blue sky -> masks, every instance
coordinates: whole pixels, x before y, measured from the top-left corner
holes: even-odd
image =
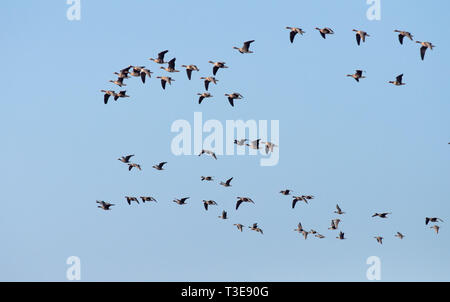
[[[144,1],[81,1],[81,21],[67,21],[65,1],[2,1],[0,11],[2,68],[2,91],[0,117],[2,148],[0,223],[0,281],[66,281],[67,257],[80,257],[82,281],[366,281],[367,257],[376,255],[381,259],[382,281],[450,281],[450,243],[447,225],[449,219],[450,133],[448,75],[450,43],[437,30],[448,27],[449,1],[381,1],[381,21],[368,21],[366,1]],[[275,167],[260,167],[258,156],[224,156],[216,160],[195,156],[176,156],[171,153],[171,124],[179,118],[193,122],[194,112],[202,112],[204,120],[280,120],[280,162]],[[166,58],[177,57],[177,64],[196,64],[200,69],[189,82],[184,72],[174,75],[176,81],[164,91],[155,77],[144,85],[137,79],[126,80],[129,99],[104,104],[100,89],[118,89],[110,82],[114,72],[128,65],[145,65],[158,76],[166,73],[148,59],[164,49],[170,50]],[[196,93],[204,90],[199,77],[211,74],[209,60],[226,62],[230,68],[218,72],[219,85],[209,88],[214,97],[198,105]],[[434,42],[438,46],[421,62],[418,45],[408,40],[400,46],[393,29],[408,29],[416,39]],[[317,196],[309,205],[299,204],[294,211],[290,208],[291,198],[277,193],[284,188]],[[348,240],[335,240],[336,232],[327,230],[337,202],[345,212],[340,225]],[[300,220],[305,227],[319,230],[326,238],[305,240],[293,230]],[[152,195],[159,203],[127,206],[124,196]],[[129,172],[117,157],[132,153],[144,170]],[[425,215],[444,218],[439,235],[424,225]],[[239,234],[232,223],[250,224],[257,221],[265,235],[247,230]],[[238,91],[246,98],[230,108],[223,93]],[[242,55],[231,48],[252,39],[254,54]],[[299,26],[307,32],[291,44],[286,26]],[[359,48],[356,44],[352,28],[363,29],[371,35]],[[249,196],[257,203],[234,210],[236,196]],[[361,67],[368,77],[359,83],[344,76]],[[323,41],[314,27],[332,27],[336,34]],[[385,83],[402,72],[407,85],[399,88]],[[117,204],[110,212],[96,208],[96,199]],[[206,212],[200,200],[213,198],[219,205]],[[173,197],[191,196],[187,206],[180,207],[172,202]],[[370,217],[373,212],[393,212],[387,221]],[[167,170],[158,172],[150,167],[161,161],[168,161]],[[217,182],[233,176],[232,188],[220,187]],[[200,182],[200,175],[215,175],[214,183]],[[227,222],[216,218],[224,208],[231,218]],[[392,236],[399,230],[407,236],[401,241]],[[386,237],[382,246],[375,241],[376,234]]]

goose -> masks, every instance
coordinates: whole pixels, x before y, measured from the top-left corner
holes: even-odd
[[[203,154],[207,154],[211,156],[216,160],[217,160],[216,154],[213,152],[209,150],[202,149],[201,153],[197,156],[201,156]]]
[[[223,210],[221,215],[217,217],[223,219],[228,219],[227,214],[228,213],[224,210]]]
[[[326,35],[330,34],[334,34],[334,31],[330,28],[326,27],[321,29],[321,28],[316,27],[315,29],[318,30],[323,38],[324,39],[326,39]]]
[[[302,226],[301,222],[299,222],[296,229],[294,229],[294,231],[299,232],[299,233],[303,231],[304,230]]]
[[[157,202],[157,201],[154,197],[148,196],[140,196],[140,198],[144,204],[147,200],[147,202],[151,202],[152,201]]]
[[[122,77],[118,77],[118,79],[114,81],[113,80],[109,80],[109,82],[111,82],[121,87],[126,86],[127,85],[123,83],[124,78]]]
[[[104,210],[111,210],[110,207],[115,205],[116,204],[112,204],[104,201],[98,201],[98,200],[95,202],[100,204],[100,205],[96,207],[103,209]]]
[[[169,50],[165,50],[159,53],[158,54],[158,58],[155,59],[151,58],[148,60],[154,61],[154,62],[159,64],[163,64],[168,63],[164,61],[164,56],[168,51]]]
[[[141,79],[142,83],[144,83],[145,85],[146,76],[148,76],[148,78],[151,78],[151,74],[154,72],[152,72],[148,69],[142,68],[140,74]]]
[[[242,47],[240,48],[234,46],[233,49],[237,49],[241,54],[246,53],[252,53],[254,52],[249,50],[250,44],[254,42],[256,40],[250,40],[245,42],[244,42]]]
[[[225,187],[231,187],[231,183],[230,185],[232,179],[234,178],[232,177],[227,180],[225,181],[227,182],[220,182],[220,186],[221,185]]]
[[[241,139],[239,140],[235,139],[234,141],[234,145],[235,144],[239,146],[241,146],[245,145],[245,142],[249,140],[247,139]]]
[[[333,230],[337,230],[338,228],[339,222],[340,224],[340,219],[335,219],[331,220],[331,226],[327,229]]]
[[[297,202],[301,200],[302,200],[304,199],[300,196],[293,196],[292,205],[292,209],[294,209]]]
[[[191,80],[191,77],[192,71],[199,71],[198,67],[195,65],[182,65],[180,66],[186,68],[186,71],[188,79]]]
[[[294,41],[295,36],[298,34],[302,35],[306,32],[304,31],[300,28],[296,27],[290,27],[288,26],[285,28],[290,30],[290,42],[293,43]]]
[[[144,66],[132,66],[132,70],[129,74],[134,77],[141,77],[141,71],[146,67]]]
[[[383,237],[379,236],[375,236],[374,238],[376,239],[378,243],[382,244]]]
[[[293,191],[289,189],[285,189],[287,190],[283,190],[278,193],[281,193],[283,195],[291,195],[289,194]]]
[[[271,142],[260,142],[265,145],[265,151],[267,155],[269,152],[273,152],[273,148],[276,147],[277,147],[279,146]]]
[[[398,233],[394,236],[399,238],[402,239],[406,236],[402,234],[403,233],[397,232]]]
[[[299,197],[301,199],[299,200],[303,200],[306,204],[308,204],[308,200],[310,200],[314,199],[314,196],[312,195],[303,195]]]
[[[333,212],[336,213],[340,215],[344,214],[346,213],[342,211],[338,204],[336,204],[336,209],[338,210]]]
[[[206,89],[208,92],[209,84],[211,82],[215,84],[217,84],[218,80],[214,77],[201,77],[199,78],[204,80],[205,91]]]
[[[388,215],[393,213],[376,213],[372,215],[372,217],[376,217],[377,216],[381,218],[387,218],[387,214]]]
[[[188,203],[184,202],[191,197],[185,197],[180,199],[175,199],[172,201],[178,204],[179,205],[183,205]]]
[[[128,204],[131,205],[131,201],[134,201],[139,204],[139,202],[137,198],[135,197],[125,196],[125,198]]]
[[[434,45],[430,42],[426,42],[416,41],[416,43],[418,43],[422,45],[422,47],[420,49],[421,59],[424,60],[425,54],[427,49],[433,50],[433,48],[437,46]]]
[[[239,231],[242,232],[243,230],[244,225],[240,224],[234,224],[232,225],[236,226]]]
[[[201,181],[213,181],[213,177],[211,176],[201,176]]]
[[[115,94],[114,99],[116,101],[120,98],[126,98],[130,96],[126,95],[126,90],[122,91],[119,91],[119,93]]]
[[[404,37],[408,37],[412,42],[413,40],[413,36],[410,32],[398,30],[395,30],[393,31],[399,33],[398,37],[400,44],[404,45],[403,44]]]
[[[208,210],[208,206],[211,205],[217,205],[217,203],[213,200],[203,200],[203,202],[205,210]]]
[[[130,65],[129,66],[120,70],[118,74],[127,75],[128,75],[129,71],[129,70],[134,66]],[[116,72],[115,74],[117,74]]]
[[[108,101],[111,96],[115,96],[116,95],[115,91],[111,90],[102,90],[100,91],[104,93],[104,104],[107,104]]]
[[[250,229],[256,231],[256,232],[260,232],[262,235],[263,233],[262,229],[259,228],[257,224],[258,223],[254,223],[251,227],[249,226]]]
[[[397,76],[395,81],[391,81],[387,82],[397,86],[405,85],[407,84],[402,82],[403,74],[401,74]]]
[[[170,83],[168,84],[171,85],[171,82],[174,81],[176,81],[170,77],[162,76],[158,76],[155,78],[161,79],[161,85],[164,90],[166,86],[166,83]]]
[[[347,239],[344,237],[344,233],[341,231],[340,230],[339,236],[335,237],[337,238],[341,240]]]
[[[260,143],[261,139],[258,139],[253,141],[249,144],[246,144],[246,146],[250,147],[250,148],[258,150],[259,148],[260,150]]]
[[[203,92],[205,93],[197,93],[198,96],[199,94],[199,98],[198,102],[200,105],[202,101],[206,98],[214,97],[208,92]]]
[[[443,222],[443,220],[439,218],[435,217],[426,217],[425,219],[425,223],[427,226],[429,222],[439,222],[437,221]]]
[[[364,43],[365,42],[365,38],[370,36],[367,32],[360,30],[353,29],[352,31],[356,32],[356,40],[358,45],[360,45],[361,39]]]
[[[130,76],[128,74],[130,73],[126,72],[126,73],[122,71],[118,72],[115,72],[113,73],[119,77],[126,79],[130,78]]]
[[[164,170],[163,167],[166,163],[167,165],[167,162],[162,162],[158,164],[153,166],[151,166],[157,170]]]
[[[223,62],[219,62],[207,61],[212,64],[213,64],[213,75],[216,75],[217,71],[221,68],[228,68],[228,66],[224,65],[227,63]]]
[[[306,240],[309,233],[307,231],[303,230],[301,232],[304,237],[305,241]]]
[[[128,163],[129,168],[127,169],[130,171],[133,169],[131,168],[136,168],[140,170],[141,170],[141,166],[139,164],[133,163]]]
[[[249,202],[254,204],[254,202],[251,198],[245,197],[237,197],[238,201],[237,199],[236,206],[236,210],[238,210],[239,206],[244,202]]]
[[[357,71],[353,74],[348,74],[345,76],[350,77],[351,77],[355,79],[358,83],[360,79],[365,78],[366,78],[366,77],[362,75],[363,71],[364,70],[355,70]]]
[[[433,225],[435,226],[429,227],[435,230],[436,232],[436,234],[438,234],[440,227],[437,225]]]
[[[230,94],[226,94],[224,95],[228,97],[228,100],[231,106],[234,107],[234,100],[237,99],[241,99],[244,97],[239,93],[235,92]]]
[[[117,159],[124,163],[129,163],[130,158],[136,155],[125,155],[127,156],[123,156]]]
[[[317,234],[314,236],[321,239],[325,238],[325,236],[321,234]]]
[[[168,72],[178,72],[180,71],[175,69],[175,64],[176,58],[171,59],[168,63],[168,67],[165,67],[167,68],[161,66],[160,69],[162,69]]]

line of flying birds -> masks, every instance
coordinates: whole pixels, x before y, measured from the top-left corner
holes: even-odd
[[[151,78],[152,72],[144,66],[135,66],[131,65],[115,73],[119,77],[114,81],[109,81],[120,87],[126,86],[123,80],[133,77],[140,77],[144,85],[147,77]],[[229,68],[224,61],[207,61],[213,65],[212,76],[200,77],[204,82],[205,92],[198,93],[198,103],[201,104],[203,100],[213,96],[208,91],[210,83],[217,84],[218,80],[215,77],[219,69]],[[273,152],[273,148],[278,146],[270,142],[262,142],[260,138],[247,144],[247,139],[233,140],[237,146],[247,146],[256,150],[265,147],[266,153]],[[148,59],[158,64],[167,64],[167,67],[159,67],[169,73],[179,72],[176,68],[176,57],[166,62],[165,59],[168,49],[158,53],[157,58]],[[119,98],[129,97],[124,90],[117,93],[112,90],[101,90],[104,94],[104,101],[105,105],[112,96],[116,102]],[[299,223],[294,231],[299,232],[306,240],[309,233],[321,239],[326,237],[313,229],[307,230]],[[158,202],[153,196],[140,196],[139,198],[131,196],[125,196],[127,203],[135,202],[139,204],[139,199],[143,202]],[[306,204],[315,197],[314,195],[303,195],[292,196],[292,209],[296,207],[297,202],[302,201]],[[128,165],[129,172],[134,168],[142,170],[141,165],[129,161],[135,155],[127,155],[119,158],[120,161]],[[353,29],[355,33],[357,45],[363,44],[370,35],[366,31]],[[289,27],[285,27],[290,31],[289,39],[292,44],[296,36],[307,33],[300,27]],[[435,46],[430,42],[414,41],[421,45],[420,52],[421,59],[424,60],[427,49],[433,50]],[[250,40],[243,43],[242,47],[232,47],[243,54],[254,53],[249,49],[254,40]],[[413,35],[409,32],[401,30],[394,30],[398,35],[399,42],[403,45],[405,36],[414,42]],[[238,196],[236,202],[236,211],[244,203],[256,204],[251,198]],[[180,65],[186,69],[187,79],[191,80],[193,71],[200,71],[196,65]],[[234,108],[234,101],[243,97],[239,92],[225,94],[230,104]],[[161,80],[161,86],[165,90],[167,82],[170,86],[174,80],[171,76],[157,76],[156,78]],[[323,39],[335,32],[329,27],[320,28],[316,27]],[[346,74],[358,82],[365,77],[362,70],[356,70],[355,74]],[[99,208],[110,211],[110,207],[116,205],[103,201],[96,200]],[[202,200],[206,212],[212,206],[218,206],[217,202],[213,200]],[[394,81],[388,83],[398,86],[406,85],[403,81],[403,74],[399,74]],[[443,222],[439,217],[425,217],[425,224]],[[331,220],[330,230],[338,230],[340,219],[336,218]],[[186,205],[189,197],[175,198],[173,202],[179,205]],[[263,230],[255,223],[247,227],[252,230],[263,234]],[[217,160],[216,154],[209,150],[202,150],[199,156],[206,154]],[[220,186],[231,187],[232,177],[224,181],[220,181]],[[388,218],[389,212],[375,213],[371,217]],[[164,170],[164,166],[168,162],[162,162],[151,167],[157,170]],[[201,181],[213,181],[213,176],[201,176]],[[335,213],[339,215],[345,214],[337,203]],[[292,190],[286,189],[279,192],[283,195],[291,195]],[[228,219],[228,212],[223,210],[219,218]],[[345,233],[340,230],[337,238],[341,240],[345,239]],[[238,230],[242,232],[245,225],[234,223]],[[378,235],[374,237],[381,245],[384,237]],[[395,237],[402,239],[406,236],[400,232],[396,232]],[[437,224],[430,227],[438,233],[440,228]]]

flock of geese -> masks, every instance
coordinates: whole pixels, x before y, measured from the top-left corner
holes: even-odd
[[[144,85],[147,77],[151,78],[152,72],[144,66],[135,66],[131,65],[113,74],[118,76],[117,80],[110,80],[110,82],[120,87],[126,86],[123,81],[132,77],[139,77]],[[210,83],[217,85],[218,81],[215,77],[219,69],[229,68],[224,61],[208,61],[212,66],[212,75],[199,77],[204,81],[205,92],[198,93],[198,103],[201,104],[203,100],[213,96],[208,91]],[[235,139],[234,144],[255,149],[265,148],[266,153],[273,152],[273,148],[278,146],[270,142],[263,142],[259,139],[248,143],[248,139]],[[165,62],[165,56],[169,51],[165,50],[158,53],[157,58],[150,58],[155,64],[167,64],[166,68],[163,66],[159,67],[170,74],[180,72],[176,68],[176,57]],[[116,92],[112,90],[101,90],[104,94],[104,104],[107,104],[110,96],[116,101],[120,98],[127,98],[126,90]],[[306,240],[310,233],[320,239],[327,237],[313,229],[306,230],[300,221],[294,231],[299,232]],[[139,200],[143,202],[158,202],[153,196],[124,196],[129,206],[133,202],[139,204]],[[117,159],[127,165],[130,172],[133,168],[142,170],[141,165],[130,161],[134,155],[126,155]],[[314,198],[314,195],[292,195],[292,206],[294,210],[296,205],[300,200],[306,204]],[[339,227],[341,219],[333,218],[329,230],[339,230],[336,239],[345,240],[345,234]],[[357,45],[366,42],[366,38],[371,37],[366,31],[353,29],[355,33]],[[289,39],[292,44],[296,36],[306,34],[304,30],[298,27],[286,27],[290,32]],[[436,46],[429,42],[414,41],[421,45],[420,52],[421,59],[424,60],[427,49],[431,50]],[[250,47],[254,40],[244,41],[242,47],[232,47],[242,54],[252,54]],[[399,43],[403,45],[405,36],[414,42],[413,35],[409,32],[401,30],[394,30],[398,35]],[[176,80],[168,75],[162,75],[155,78],[160,79],[162,88],[166,90],[166,84],[170,85]],[[251,198],[238,196],[235,205],[236,212],[243,203],[256,204]],[[233,101],[244,98],[239,92],[225,94],[231,106],[235,106]],[[180,65],[185,68],[188,80],[192,80],[192,72],[200,69],[195,65]],[[328,27],[321,28],[316,27],[322,38],[326,39],[328,35],[333,35],[334,31]],[[109,211],[114,204],[97,199],[98,208]],[[362,70],[356,70],[354,74],[346,74],[358,82],[365,77]],[[395,80],[387,82],[397,86],[406,85],[403,81],[403,74],[399,74]],[[202,200],[204,208],[207,212],[209,207],[219,205],[215,200]],[[443,222],[442,218],[434,217],[425,217],[425,224]],[[384,220],[393,213],[387,212],[373,213],[372,217],[378,217]],[[263,231],[256,222],[247,227],[253,231],[263,234]],[[178,205],[186,205],[189,197],[183,197],[172,200]],[[199,156],[206,154],[217,160],[216,154],[209,150],[202,150]],[[161,162],[151,167],[157,170],[162,171],[167,162]],[[225,187],[231,187],[232,177],[218,184]],[[334,213],[340,216],[345,214],[337,203]],[[213,176],[201,176],[200,180],[209,182],[214,181]],[[281,195],[289,196],[293,191],[289,189],[279,191]],[[223,210],[219,218],[225,220],[229,218],[227,211]],[[239,223],[234,223],[235,227],[242,233],[245,226]],[[384,237],[378,235],[373,237],[382,245]],[[438,234],[440,226],[435,223],[431,228]],[[394,236],[401,239],[406,236],[398,231]]]

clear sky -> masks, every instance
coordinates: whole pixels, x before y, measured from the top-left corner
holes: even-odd
[[[448,77],[450,41],[438,31],[449,26],[450,1],[381,1],[381,21],[368,21],[366,1],[136,1],[81,1],[81,21],[68,21],[66,1],[1,1],[0,18],[1,67],[1,125],[0,281],[66,281],[67,257],[76,256],[81,260],[81,281],[366,281],[367,257],[380,257],[382,281],[450,281],[450,200],[450,133]],[[275,167],[260,167],[259,156],[222,156],[216,161],[208,157],[173,155],[169,146],[175,134],[169,130],[175,120],[184,119],[192,123],[194,112],[202,112],[204,120],[279,120],[280,130],[280,161]],[[129,98],[104,105],[101,89],[115,89],[113,72],[130,65],[145,65],[155,73],[145,86],[136,78],[126,80]],[[155,76],[168,74],[147,59],[168,48],[167,59],[177,57],[176,81],[164,91]],[[199,77],[211,74],[211,61],[225,61],[230,68],[217,72],[218,84],[209,88],[214,97],[198,105],[196,93],[204,91]],[[401,46],[393,29],[408,29],[417,40],[433,42],[437,47],[420,60],[419,45],[407,40]],[[337,202],[345,212],[340,226],[348,240],[335,240],[336,231],[327,230]],[[286,188],[316,197],[308,205],[301,203],[292,211],[291,198],[277,193]],[[327,236],[305,240],[293,230],[299,221]],[[134,160],[142,165],[143,171],[130,171],[116,159],[125,154],[135,154]],[[159,202],[128,206],[123,196],[152,195]],[[438,236],[423,222],[426,215],[444,219]],[[241,234],[232,223],[251,224],[256,221],[264,231],[264,236],[246,229]],[[286,26],[299,26],[307,32],[291,44]],[[253,54],[241,54],[231,48],[253,38]],[[363,45],[357,47],[352,29],[363,29],[371,35]],[[237,91],[245,97],[232,108],[222,94]],[[189,82],[180,64],[196,64],[200,69]],[[344,75],[360,68],[366,71],[367,78],[358,83]],[[255,202],[234,211],[236,196],[250,196]],[[332,27],[336,33],[324,41],[314,27]],[[406,86],[396,87],[386,82],[403,72]],[[117,204],[108,212],[97,208],[96,199]],[[201,199],[214,199],[219,205],[205,212]],[[173,198],[191,196],[186,207],[172,202]],[[373,212],[393,212],[388,219],[371,218]],[[218,182],[233,176],[232,188],[219,187]],[[168,161],[165,172],[152,169],[152,164]],[[202,174],[216,177],[213,183],[200,182]],[[230,214],[227,221],[216,218],[224,208]],[[401,241],[393,236],[398,230],[407,236]],[[384,236],[383,246],[376,243],[375,235]]]

